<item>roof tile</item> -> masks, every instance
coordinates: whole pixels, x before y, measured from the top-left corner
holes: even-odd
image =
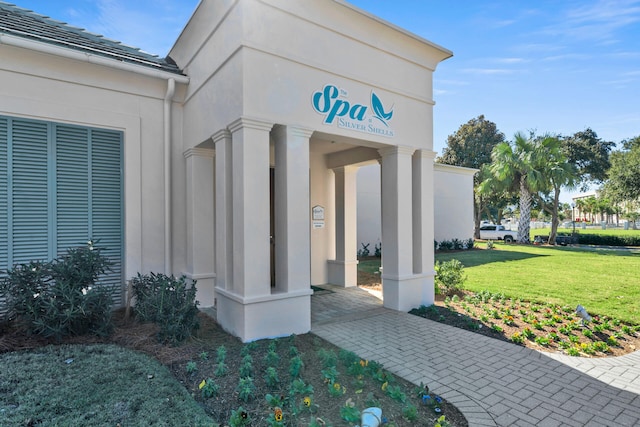
[[[150,54],[139,49],[68,24],[17,6],[13,4],[0,1],[0,34],[7,34],[101,56],[125,62],[139,65],[177,74],[184,74],[170,58],[160,58],[156,55]]]

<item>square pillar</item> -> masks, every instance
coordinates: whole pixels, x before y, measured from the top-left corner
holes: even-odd
[[[303,279],[307,288],[299,289],[289,283],[286,292],[272,292],[271,285],[270,208],[270,192],[269,149],[272,124],[252,119],[242,118],[229,125],[230,136],[223,131],[215,135],[216,146],[217,202],[217,223],[220,230],[227,234],[218,236],[218,245],[227,249],[226,255],[218,253],[218,263],[221,267],[221,284],[216,288],[217,306],[217,321],[226,330],[246,342],[266,338],[279,337],[309,332],[310,328],[310,299],[311,291],[308,279]],[[284,228],[287,233],[297,232],[301,225],[300,218],[304,214],[306,220],[307,250],[309,229],[308,216],[309,204],[307,196],[303,212],[290,212],[300,207],[300,202],[294,195],[299,177],[288,175],[300,173],[291,161],[305,149],[293,147],[305,139],[293,131],[285,131],[288,142],[284,143],[283,166],[286,180],[283,191],[288,202],[292,201],[292,206],[284,208],[290,215],[292,229]],[[286,272],[296,283],[301,274],[295,267]],[[290,250],[301,243],[296,241],[297,236],[291,236],[292,242]],[[308,163],[307,159],[305,186],[308,196]],[[296,255],[287,253],[282,259],[293,259]],[[288,189],[289,183],[295,187]]]
[[[225,129],[215,133],[212,137],[215,147],[215,248],[216,258],[215,265],[217,289],[231,289],[233,284],[232,276],[233,270],[233,241],[232,237],[233,227],[232,192],[231,139],[231,133]]]
[[[233,292],[239,296],[248,297],[262,296],[270,294],[270,204],[269,175],[269,148],[271,124],[245,118],[241,118],[229,126],[232,136],[231,146],[232,150],[232,200],[233,222],[232,229],[233,247]]]
[[[398,146],[379,150],[382,160],[381,174],[382,178],[382,245],[384,253],[383,260],[383,302],[385,307],[401,311],[407,311],[420,305],[423,299],[424,287],[424,276],[414,274],[414,222],[413,197],[414,193],[413,182],[413,163],[412,156],[415,150],[411,148]]]
[[[273,135],[275,156],[275,219],[275,292],[282,293],[298,290],[310,289],[310,204],[309,141],[312,131],[290,126],[279,126],[274,127]]]
[[[345,166],[333,169],[335,176],[335,225],[336,259],[328,261],[328,277],[331,284],[347,287],[357,286],[357,193],[357,166]]]
[[[421,304],[429,306],[433,304],[435,300],[434,279],[435,275],[434,266],[434,195],[434,164],[435,152],[426,150],[417,150],[413,155],[413,234],[413,264],[414,274],[423,276],[425,280]]]
[[[185,274],[190,279],[197,280],[197,298],[203,308],[214,306],[215,300],[215,283],[214,210],[214,151],[210,149],[192,148],[183,153],[186,159],[187,211],[187,262]]]

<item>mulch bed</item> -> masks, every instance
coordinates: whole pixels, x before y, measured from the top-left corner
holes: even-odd
[[[440,414],[436,414],[432,407],[423,403],[416,395],[417,386],[384,372],[390,386],[399,386],[407,395],[407,401],[412,401],[417,409],[418,419],[414,421],[405,420],[403,412],[404,405],[394,400],[382,388],[382,382],[367,375],[358,378],[347,372],[347,368],[338,361],[339,381],[347,391],[340,397],[329,397],[328,384],[321,373],[324,368],[323,361],[317,356],[320,349],[331,350],[336,354],[340,354],[340,349],[311,334],[299,335],[276,340],[277,353],[281,360],[276,371],[282,380],[282,387],[268,387],[263,377],[267,367],[265,359],[271,340],[264,340],[246,345],[227,333],[209,316],[199,312],[200,327],[191,339],[179,346],[171,346],[158,343],[156,339],[158,328],[152,324],[144,324],[124,319],[124,309],[114,313],[115,331],[108,337],[83,336],[66,338],[60,341],[27,335],[12,324],[0,324],[0,353],[38,348],[46,345],[112,343],[147,354],[155,358],[168,367],[176,378],[184,385],[211,416],[223,425],[227,423],[232,412],[241,406],[252,421],[248,425],[271,425],[274,410],[265,403],[265,395],[270,394],[289,399],[289,363],[293,346],[304,361],[301,376],[307,384],[313,387],[313,404],[311,409],[302,408],[302,413],[295,418],[285,410],[286,426],[306,426],[318,417],[334,427],[354,425],[340,419],[341,408],[351,402],[361,409],[374,401],[384,410],[383,415],[395,427],[419,426],[432,427]],[[255,387],[252,398],[245,402],[239,398],[237,387],[239,380],[239,368],[246,354],[252,355]],[[439,406],[451,426],[467,427],[468,423],[460,411],[443,399]],[[217,352],[222,345],[226,350],[227,374],[223,377],[216,376]],[[200,386],[206,378],[213,379],[218,389],[214,397],[204,398]],[[296,396],[301,402],[304,396]]]

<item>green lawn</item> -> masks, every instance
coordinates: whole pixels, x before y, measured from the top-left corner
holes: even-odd
[[[467,290],[480,291],[501,292],[508,296],[534,301],[549,302],[573,306],[582,305],[591,313],[612,316],[637,325],[640,321],[640,251],[586,250],[573,248],[508,245],[497,243],[494,250],[479,250],[436,254],[436,260],[445,261],[455,258],[461,261],[464,266],[468,279],[464,286]]]
[[[596,227],[589,227],[585,229],[582,229],[580,224],[576,222],[576,226],[575,230],[577,234],[589,234],[613,236],[640,236],[640,230],[625,230],[621,228],[614,228],[616,229],[609,228],[605,230],[598,226]],[[550,228],[541,228],[533,229],[530,230],[530,236],[533,241],[534,235],[549,235],[550,232]],[[567,228],[558,227],[558,233],[567,234],[571,234],[573,231],[573,227]]]

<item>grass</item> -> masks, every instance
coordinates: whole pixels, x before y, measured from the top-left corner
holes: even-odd
[[[359,260],[358,267],[358,271],[363,271],[370,274],[379,274],[380,263],[381,258],[368,258]]]
[[[636,230],[630,229],[626,230],[618,228],[608,228],[604,230],[599,226],[590,226],[583,230],[580,224],[576,223],[575,233],[580,234],[588,234],[612,236],[618,236],[622,237],[627,236],[640,236],[640,230]],[[551,230],[548,228],[532,228],[530,231],[530,237],[533,242],[535,235],[549,235]],[[571,234],[573,231],[573,227],[567,228],[558,227],[558,233],[563,234]]]
[[[167,368],[148,356],[113,345],[76,345],[50,346],[27,352],[13,352],[0,355],[2,370],[0,377],[0,426],[40,425],[44,426],[133,425],[175,426],[180,425],[205,426],[214,425],[213,421],[192,398],[184,387],[175,379]]]
[[[640,307],[637,303],[640,299],[640,253],[629,251],[603,250],[594,251],[568,247],[556,247],[495,244],[496,250],[479,250],[436,254],[436,260],[444,261],[456,258],[464,265],[468,279],[465,283],[464,288],[474,292],[487,291],[531,301],[550,302],[562,305],[576,306],[580,304],[587,308],[589,312],[615,317],[627,322],[636,324],[640,323]]]

